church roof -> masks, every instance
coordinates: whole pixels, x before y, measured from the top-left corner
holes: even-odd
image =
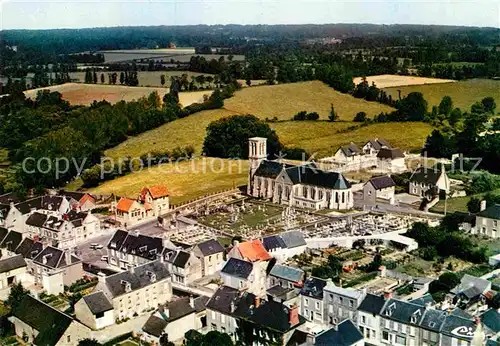
[[[350,183],[344,178],[342,174],[337,172],[325,171],[308,166],[294,166],[286,169],[287,174],[294,184],[304,184],[334,189],[347,189],[351,187]]]
[[[273,161],[263,160],[260,164],[255,173],[255,176],[257,176],[274,179],[275,178],[280,174],[284,166],[287,167],[291,167],[293,166],[275,161]]]

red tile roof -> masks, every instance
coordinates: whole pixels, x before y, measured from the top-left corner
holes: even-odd
[[[134,203],[136,201],[127,198],[123,198],[123,196],[119,201],[116,208],[121,211],[126,212],[128,212]]]
[[[155,199],[169,196],[168,190],[164,184],[160,184],[149,188],[146,187],[142,190],[144,191],[145,189],[148,190],[154,200]]]
[[[271,259],[272,257],[266,250],[263,245],[263,244],[260,240],[256,239],[257,240],[253,240],[241,243],[238,245],[238,249],[244,259],[254,262],[259,260],[263,260],[263,261]]]
[[[94,198],[90,195],[88,194],[86,194],[80,199],[79,204],[82,205],[86,202],[89,201],[93,204],[95,204],[96,203],[95,198]]]

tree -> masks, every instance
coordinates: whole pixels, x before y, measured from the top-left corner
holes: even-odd
[[[208,156],[226,158],[237,158],[244,159],[248,158],[248,138],[255,137],[262,137],[267,138],[267,152],[268,156],[272,157],[278,154],[282,147],[276,132],[270,128],[268,124],[252,115],[236,115],[227,117],[211,122],[207,128],[207,134],[204,141],[203,148],[203,152]]]
[[[228,334],[215,331],[211,331],[204,335],[194,330],[191,330],[185,333],[186,344],[184,345],[188,346],[210,346],[214,345],[221,346],[234,346],[234,344],[231,339],[231,338]]]
[[[160,77],[160,80],[162,87],[165,85],[165,75],[162,74]]]
[[[104,73],[101,73],[100,80],[101,80],[101,84],[104,84],[105,80],[105,78]]]
[[[365,112],[358,112],[355,116],[353,120],[355,122],[365,122],[367,120],[367,116]]]
[[[329,121],[333,122],[338,120],[339,118],[338,114],[335,112],[334,107],[332,102],[330,111],[329,116]]]
[[[418,92],[410,92],[407,96],[397,103],[398,112],[400,121],[423,121],[425,116],[427,112],[427,102],[424,98],[422,93]]]
[[[467,210],[471,213],[477,213],[480,211],[480,207],[481,199],[476,197],[471,197],[471,198],[467,203]]]
[[[97,346],[102,345],[102,344],[98,342],[98,341],[94,339],[87,338],[79,341],[78,346]]]
[[[12,286],[11,289],[10,293],[6,302],[6,303],[11,309],[15,309],[23,299],[23,298],[29,294],[29,291],[25,289],[21,283],[17,283]]]
[[[98,76],[97,78],[97,74],[94,70],[93,74],[93,78],[92,82],[95,84],[97,84]]]
[[[122,86],[125,82],[125,75],[123,71],[121,72],[120,73],[120,83]]]
[[[451,112],[453,108],[453,102],[450,96],[444,96],[441,101],[438,108],[439,114],[442,114],[448,116]]]
[[[450,114],[448,118],[448,123],[449,121],[450,126],[455,127],[461,119],[462,117],[462,113],[460,109],[459,108],[455,108]]]
[[[481,102],[485,111],[490,113],[493,114],[494,114],[496,107],[496,103],[494,98],[492,97],[485,97],[487,98],[483,98]]]
[[[451,157],[452,154],[456,153],[457,147],[455,137],[444,134],[439,130],[435,129],[427,138],[423,149],[423,153],[425,153],[430,157],[435,157],[440,158],[442,157],[447,158]]]

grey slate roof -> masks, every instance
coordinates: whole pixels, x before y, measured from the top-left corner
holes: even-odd
[[[341,322],[338,326],[337,330],[332,328],[316,336],[315,341],[315,346],[350,346],[355,344],[363,339],[363,335],[362,334],[353,323],[350,319]]]
[[[45,266],[53,269],[58,268],[63,268],[69,265],[81,262],[80,259],[72,255],[70,257],[70,262],[72,263],[67,263],[65,253],[60,249],[50,246],[45,247],[40,253],[33,258],[33,262],[37,264]],[[44,258],[47,260],[44,262]]]
[[[396,185],[392,178],[390,176],[384,175],[386,176],[372,177],[369,181],[377,191],[385,188],[392,187]]]
[[[296,290],[293,288],[283,287],[279,285],[275,285],[267,289],[266,293],[271,296],[280,298],[281,297],[286,296],[286,294],[290,292]]]
[[[15,252],[16,253],[21,255],[25,258],[29,259],[33,259],[35,257],[43,250],[43,244],[40,242],[36,242],[33,240],[29,238],[25,238],[17,248]]]
[[[482,293],[491,287],[491,282],[487,280],[467,274],[465,274],[462,278],[459,285],[458,285],[450,291],[455,294],[463,293],[469,298],[471,298]],[[474,287],[476,289],[469,290]]]
[[[426,309],[423,317],[420,323],[421,327],[435,332],[439,332],[440,328],[441,328],[442,324],[448,315],[447,311],[436,310],[432,309]]]
[[[0,195],[0,202],[1,204],[5,204],[16,203],[22,202],[22,200],[18,195],[18,194],[14,192],[9,192],[11,193],[7,193]]]
[[[18,209],[24,216],[24,214],[28,214],[32,209],[36,210],[42,208],[42,197],[37,197],[19,203],[15,205],[16,209]]]
[[[384,139],[380,138],[377,138],[369,140],[369,142],[375,150],[379,150],[383,147],[391,148],[391,145]]]
[[[113,235],[109,242],[107,247],[110,249],[119,250],[121,247],[126,238],[127,238],[128,232],[123,230],[117,230]]]
[[[476,329],[477,325],[475,321],[471,319],[465,319],[451,314],[446,317],[440,329],[440,333],[457,338],[463,340],[470,341],[472,338]]]
[[[286,247],[290,249],[293,248],[306,245],[306,242],[302,233],[303,232],[297,231],[289,231],[281,234],[281,238],[283,241]]]
[[[489,310],[483,313],[480,317],[481,320],[483,324],[495,333],[495,334],[500,332],[500,312],[494,309],[489,309]]]
[[[1,248],[4,248],[10,251],[14,251],[18,247],[22,240],[22,234],[18,232],[14,231],[9,231],[9,232],[0,245]]]
[[[303,165],[301,166],[295,166],[285,169],[286,173],[294,185],[295,184],[303,184],[328,188],[333,189],[347,189],[351,187],[351,185],[344,177],[341,173],[329,171],[323,171],[319,169],[314,168],[309,165]]]
[[[39,227],[43,227],[43,226],[47,220],[48,216],[45,214],[34,212],[34,213],[30,215],[26,221],[26,224],[32,226]]]
[[[358,299],[362,296],[362,292],[356,289],[352,288],[346,288],[337,286],[332,283],[324,287],[324,291],[330,292],[339,295],[347,297],[354,299]]]
[[[257,176],[269,178],[274,179],[280,174],[283,169],[283,168],[292,167],[294,166],[288,164],[275,161],[263,160],[260,164],[256,171],[254,175]]]
[[[297,283],[303,280],[305,274],[302,270],[295,268],[279,264],[275,264],[271,270],[269,275],[271,275],[288,281]]]
[[[500,220],[500,204],[495,204],[478,213],[477,215],[483,217],[493,219]]]
[[[412,182],[428,184],[435,185],[440,177],[441,172],[438,168],[419,167],[414,171],[409,180]]]
[[[128,292],[126,291],[126,283],[130,284],[131,292],[147,286],[152,283],[149,273],[153,273],[156,277],[156,281],[160,281],[170,276],[167,266],[159,260],[156,260],[137,267],[133,268],[131,273],[129,270],[105,277],[105,284],[112,297],[116,297]]]
[[[381,315],[386,318],[399,322],[410,324],[419,324],[422,319],[423,315],[426,309],[420,305],[405,301],[398,300],[394,299],[390,299],[385,305],[382,310]]]
[[[226,263],[220,272],[222,273],[236,277],[247,279],[250,275],[253,269],[253,264],[250,262],[242,260],[235,258],[230,258]]]
[[[327,283],[327,281],[319,278],[313,277],[309,277],[305,280],[304,285],[305,286],[301,289],[300,293],[305,296],[312,297],[316,299],[323,299],[323,290]]]
[[[102,291],[98,291],[85,296],[82,298],[93,314],[95,315],[114,309],[112,304],[107,297]]]
[[[3,273],[11,271],[19,268],[26,267],[27,265],[22,255],[15,255],[17,256],[10,257],[0,260],[0,273]]]
[[[361,153],[361,150],[355,144],[351,143],[351,144],[345,146],[341,146],[340,149],[344,154],[346,156],[351,157],[349,156],[354,156]]]
[[[0,219],[5,219],[7,216],[11,208],[10,205],[6,204],[1,204],[0,202]]]
[[[404,154],[401,149],[395,148],[381,148],[377,155],[377,158],[387,159],[391,159],[404,158]]]
[[[376,295],[369,293],[368,293],[363,300],[358,308],[358,310],[370,313],[374,315],[377,315],[381,313],[381,311],[385,304],[385,299],[384,297],[380,295]]]
[[[142,329],[146,334],[152,335],[156,337],[160,337],[163,333],[168,323],[163,319],[159,317],[158,316],[157,318],[156,313],[151,315],[143,326]]]
[[[239,290],[233,288],[228,286],[220,286],[218,290],[211,297],[206,304],[206,308],[213,310],[223,313],[227,315],[231,315],[231,302],[237,303],[241,297]],[[242,297],[246,294],[249,296],[253,296],[252,294],[244,293],[243,292]],[[253,298],[249,301],[252,302]]]
[[[276,249],[286,248],[286,245],[280,235],[273,235],[272,236],[264,237],[262,240],[262,242],[266,251],[270,251]]]
[[[137,235],[129,233],[126,238],[121,245],[120,252],[130,254],[144,258],[152,260],[156,259],[164,250],[163,246],[163,242],[161,238],[147,236],[141,234]]]
[[[422,305],[420,306],[425,306],[428,304],[434,305],[435,304],[435,300],[433,299],[432,295],[427,293],[421,297],[411,300],[410,301],[415,304]]]
[[[182,250],[180,251],[178,251],[175,257],[172,262],[174,265],[181,268],[185,268],[186,265],[189,260],[190,256],[190,253]]]
[[[41,197],[41,208],[47,210],[58,210],[61,206],[65,198],[61,196],[52,196],[46,195]]]
[[[209,256],[217,253],[224,252],[224,247],[217,241],[213,239],[211,239],[204,242],[197,244],[197,246],[200,250],[204,256]]]

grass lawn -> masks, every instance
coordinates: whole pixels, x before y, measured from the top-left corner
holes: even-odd
[[[235,114],[222,108],[215,110],[209,110],[200,112],[181,119],[176,120],[149,131],[143,133],[135,137],[132,137],[119,145],[106,151],[106,155],[113,158],[128,157],[126,156],[136,157],[155,150],[171,150],[177,147],[184,147],[188,145],[193,145],[198,156],[201,152],[204,138],[206,134],[206,128],[212,121]]]
[[[131,340],[126,340],[118,344],[121,346],[136,346],[140,345],[135,341]]]
[[[276,117],[280,120],[289,120],[299,111],[315,112],[319,113],[321,119],[327,120],[332,102],[340,120],[351,121],[358,112],[363,111],[370,117],[381,112],[391,112],[394,108],[375,102],[370,102],[347,95],[336,91],[320,81],[304,82],[247,88],[237,91],[233,97],[225,101],[224,108],[234,111],[235,113],[252,114],[264,119],[267,117],[270,119]]]
[[[438,105],[444,96],[449,96],[453,99],[454,107],[462,108],[462,111],[469,110],[471,105],[476,101],[480,101],[485,97],[491,96],[495,98],[497,104],[500,104],[500,81],[485,79],[471,79],[473,80],[460,81],[455,83],[437,84],[410,86],[406,86],[389,88],[383,89],[387,92],[394,98],[398,99],[398,90],[401,90],[402,98],[411,92],[419,92],[423,93],[425,99],[429,102],[429,111],[433,105]]]
[[[127,175],[117,179],[106,182],[91,191],[97,194],[108,194],[113,193],[119,196],[127,196],[131,198],[136,198],[142,187],[149,186],[162,183],[166,185],[170,193],[170,200],[171,204],[177,204],[191,200],[204,195],[232,188],[232,187],[246,184],[248,171],[248,161],[244,160],[227,160],[207,158],[203,159],[198,159],[177,164],[167,164]]]
[[[433,262],[431,261],[426,261],[420,258],[416,258],[411,262],[403,265],[396,268],[397,271],[403,273],[407,274],[411,276],[424,276],[424,275],[429,273],[431,269]]]
[[[464,212],[468,212],[467,208],[467,204],[472,197],[480,197],[484,194],[480,194],[476,195],[452,198],[448,198],[446,203],[447,205],[447,212],[449,213],[457,211]],[[445,200],[440,200],[435,206],[431,208],[432,212],[440,213],[444,213],[445,205]],[[496,194],[500,194],[500,189],[491,191],[491,193]]]
[[[433,128],[429,124],[421,123],[380,123],[359,128],[353,131],[342,133],[337,133],[337,131],[348,126],[352,126],[355,123],[305,122],[290,121],[290,122],[271,123],[272,128],[276,130],[282,143],[288,146],[294,146],[303,148],[310,153],[317,153],[318,157],[331,156],[341,145],[345,145],[353,142],[359,145],[365,144],[368,139],[378,137],[384,138],[390,142],[393,147],[398,147],[404,150],[409,150],[422,148],[427,137],[431,132]]]

